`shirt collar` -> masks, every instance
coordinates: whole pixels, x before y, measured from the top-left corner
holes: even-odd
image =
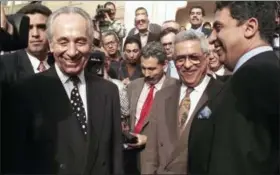
[[[256,48],[255,48],[246,53],[242,56],[241,56],[236,65],[233,72],[234,74],[242,65],[253,57],[259,54],[267,51],[271,51],[273,50],[272,47],[268,46],[261,46]]]
[[[61,80],[62,84],[66,84],[68,81],[70,77],[61,71],[57,64],[55,62],[55,68],[59,78]],[[81,73],[80,73],[77,75],[79,78],[82,84],[85,84],[85,81],[84,70],[82,70]]]
[[[39,66],[41,61],[35,57],[30,54],[26,51],[27,54],[32,66],[32,67],[35,69],[33,70],[38,69]],[[48,64],[47,63],[47,56],[45,60],[43,60],[44,65]]]
[[[140,34],[138,29],[136,27],[135,29],[134,35],[135,33],[135,35],[139,33]],[[151,32],[150,29],[150,25],[149,23],[147,33]]]

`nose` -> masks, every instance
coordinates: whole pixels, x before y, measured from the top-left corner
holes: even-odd
[[[217,34],[215,30],[212,30],[212,31],[209,37],[208,38],[209,44],[214,44],[217,39]]]
[[[150,77],[151,73],[150,71],[146,69],[145,71],[144,69],[144,76],[146,77]]]
[[[184,65],[184,67],[188,69],[193,65],[191,61],[188,60],[190,59],[186,59]]]
[[[38,37],[39,36],[39,32],[37,28],[35,27],[34,26],[31,30],[31,36],[34,37]]]
[[[77,55],[78,51],[75,44],[74,43],[70,43],[67,49],[67,55],[71,58],[75,57]]]

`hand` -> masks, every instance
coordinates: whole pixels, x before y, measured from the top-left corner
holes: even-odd
[[[122,82],[126,87],[130,82],[129,78],[124,78],[126,79],[122,80]]]
[[[147,136],[145,135],[138,134],[134,133],[129,133],[132,134],[134,137],[135,135],[138,139],[138,143],[134,144],[126,144],[128,145],[130,149],[137,148],[138,148],[146,144],[147,140]]]
[[[1,4],[0,3],[1,9],[0,8],[1,13],[0,20],[1,18],[0,22],[1,21],[0,27],[5,31],[7,31],[11,36],[13,33],[13,27],[9,22],[6,17],[3,5]]]
[[[110,17],[108,13],[105,13],[105,19],[104,20],[108,22],[112,22],[110,23],[114,22],[110,19]]]

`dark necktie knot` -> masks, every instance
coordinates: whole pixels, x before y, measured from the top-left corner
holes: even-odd
[[[188,87],[186,91],[186,95],[188,95],[189,96],[194,89],[195,88],[189,87]]]
[[[80,80],[78,76],[72,76],[68,79],[74,84],[72,85],[77,86],[78,84],[79,82],[80,84]]]

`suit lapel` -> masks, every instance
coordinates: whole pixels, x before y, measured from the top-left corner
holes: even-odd
[[[202,95],[197,104],[182,134],[179,139],[175,145],[173,152],[171,153],[170,160],[169,160],[167,165],[166,166],[172,162],[172,161],[188,148],[188,136],[190,131],[191,125],[193,118],[197,116],[197,114],[201,109],[207,102],[212,94],[213,94],[212,87],[214,79],[212,77],[211,79],[205,90]]]
[[[131,105],[132,116],[131,117],[131,129],[133,130],[135,125],[136,119],[136,112],[138,100],[139,98],[144,85],[144,79],[142,78],[140,79],[139,80],[137,84],[136,83],[132,90]]]
[[[20,66],[19,73],[21,77],[25,76],[29,76],[35,74],[35,73],[32,66],[31,61],[29,59],[27,54],[25,50],[20,50],[17,54],[18,65]]]

